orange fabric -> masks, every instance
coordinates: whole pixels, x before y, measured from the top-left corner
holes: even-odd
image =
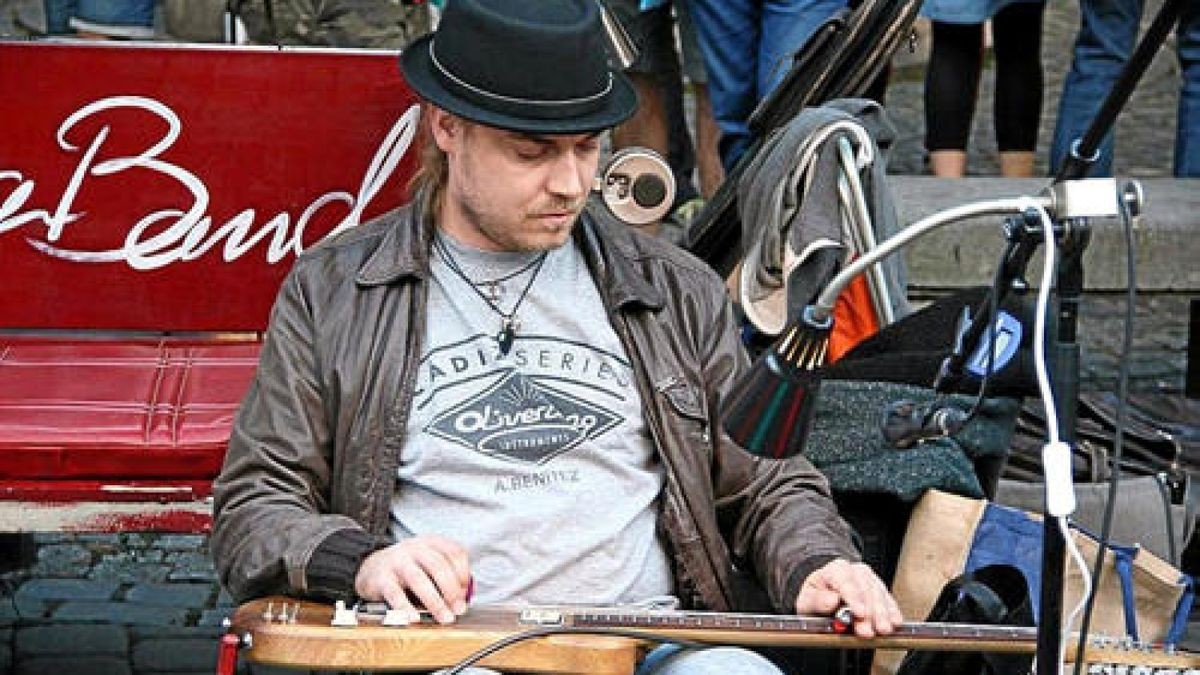
[[[830,339],[827,362],[832,364],[862,340],[878,331],[879,326],[866,278],[860,274],[841,292],[834,307],[833,318],[834,325]]]

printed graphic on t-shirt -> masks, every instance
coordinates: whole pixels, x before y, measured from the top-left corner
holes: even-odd
[[[541,464],[557,455],[570,450],[585,440],[593,440],[618,424],[621,420],[613,414],[578,398],[552,388],[532,377],[527,377],[514,370],[509,370],[496,384],[436,417],[427,428],[428,432],[487,455],[524,463]]]
[[[488,338],[479,337],[433,350],[422,360],[417,410],[436,403],[424,432],[492,458],[528,465],[542,465],[588,441],[597,440],[625,421],[618,409],[627,404],[630,384],[629,364],[624,358],[578,342],[545,336],[523,336],[509,355],[500,358]]]

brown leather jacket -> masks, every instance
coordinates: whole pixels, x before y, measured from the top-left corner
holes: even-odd
[[[212,551],[224,586],[239,600],[270,593],[352,595],[354,573],[365,554],[384,544],[421,344],[427,289],[431,225],[412,204],[337,237],[302,255],[280,290],[262,350],[258,372],[237,416],[224,467],[216,483]],[[732,443],[718,423],[719,402],[747,363],[722,282],[708,266],[667,243],[636,232],[589,207],[574,234],[591,268],[613,325],[634,365],[646,418],[667,473],[658,525],[675,565],[678,594],[688,606],[725,610],[742,606],[733,582],[737,568],[754,570],[777,611],[790,612],[804,576],[834,557],[858,559],[846,525],[835,513],[824,477],[804,459],[758,459]]]

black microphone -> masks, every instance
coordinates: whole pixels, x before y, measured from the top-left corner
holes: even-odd
[[[909,400],[901,400],[888,405],[885,410],[882,428],[883,437],[894,447],[906,449],[926,440],[950,436],[960,431],[970,419],[968,413],[956,407],[948,405],[919,405]]]

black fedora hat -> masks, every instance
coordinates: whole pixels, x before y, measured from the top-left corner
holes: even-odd
[[[490,126],[517,131],[546,134],[591,132],[611,127],[629,118],[636,106],[636,96],[626,76],[609,65],[597,0],[448,0],[437,31],[413,42],[400,54],[401,68],[409,84],[426,100],[451,113]]]

